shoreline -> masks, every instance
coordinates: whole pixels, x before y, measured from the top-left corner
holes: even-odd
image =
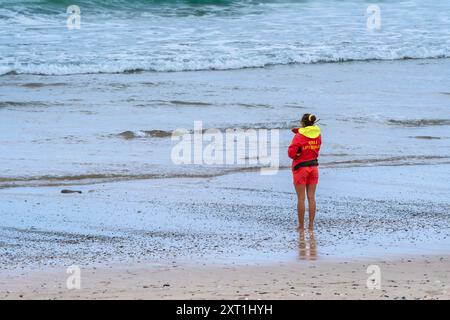
[[[442,198],[448,191],[447,180],[448,164],[430,166],[426,172],[416,173],[411,166],[391,167],[322,168],[318,193],[318,210],[314,238],[307,233],[303,240],[296,231],[295,196],[291,183],[289,171],[281,171],[270,179],[252,172],[233,174],[205,179],[171,179],[128,181],[75,187],[83,193],[62,194],[60,187],[18,188],[0,190],[0,214],[3,224],[0,228],[0,253],[4,259],[0,265],[0,273],[16,268],[25,270],[72,265],[101,265],[105,263],[125,263],[161,261],[184,261],[200,259],[206,263],[215,262],[235,264],[296,261],[302,245],[314,246],[319,260],[386,257],[415,254],[446,254],[450,235],[448,224],[450,204]],[[427,193],[414,194],[418,188],[433,190]],[[404,177],[401,185],[395,180],[399,174]]]
[[[21,177],[0,177],[0,190],[14,188],[27,188],[58,187],[91,186],[108,183],[129,182],[142,180],[165,179],[203,179],[214,178],[230,174],[243,173],[254,173],[271,167],[255,166],[244,166],[233,168],[216,168],[223,171],[216,172],[175,174],[139,173],[141,174],[119,174],[115,173],[105,174],[97,174],[91,173],[69,176],[43,176]],[[342,169],[349,168],[380,167],[403,166],[422,166],[445,165],[450,164],[450,157],[444,156],[418,157],[410,156],[403,157],[391,157],[384,159],[362,159],[338,161],[326,162],[320,164],[321,168]],[[282,165],[277,168],[275,172],[282,171],[291,170],[291,166]],[[420,162],[429,160],[441,160],[441,162],[430,163]],[[405,161],[411,161],[407,163],[402,163]],[[16,182],[22,183],[24,184],[15,184]]]

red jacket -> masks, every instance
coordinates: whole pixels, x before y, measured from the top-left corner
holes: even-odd
[[[320,128],[317,126],[308,126],[303,128],[297,128],[292,130],[295,134],[295,135],[288,149],[288,156],[293,159],[292,168],[299,163],[302,162],[313,160],[318,158],[321,145],[321,137]],[[297,156],[298,152],[300,155]]]

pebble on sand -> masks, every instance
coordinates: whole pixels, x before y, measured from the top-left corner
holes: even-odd
[[[75,193],[82,194],[82,191],[76,190],[63,189],[62,191],[61,189],[61,193],[64,194],[70,194]]]

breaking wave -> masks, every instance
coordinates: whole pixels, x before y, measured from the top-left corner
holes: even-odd
[[[81,20],[80,29],[68,30],[66,8],[73,2],[62,0],[24,0],[20,1],[0,0],[0,24],[2,28],[2,37],[8,45],[0,46],[0,75],[34,74],[41,75],[57,75],[115,73],[168,72],[262,68],[278,65],[336,63],[345,63],[359,61],[450,58],[450,21],[448,17],[450,1],[435,1],[428,3],[417,0],[402,2],[391,1],[383,2],[383,24],[380,30],[371,32],[367,30],[366,4],[356,0],[342,1],[248,0],[114,0],[76,1],[81,9]]]

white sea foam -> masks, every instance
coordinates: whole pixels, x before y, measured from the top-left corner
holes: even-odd
[[[257,4],[251,1],[231,1],[228,5],[216,6],[204,5],[190,6],[182,1],[174,5],[152,4],[137,1],[128,6],[119,1],[110,9],[105,2],[84,11],[88,3],[81,4],[81,30],[66,30],[65,8],[57,2],[50,1],[49,7],[41,6],[34,11],[23,6],[0,9],[1,42],[0,47],[0,74],[17,73],[51,75],[60,75],[86,73],[115,73],[139,71],[157,71],[220,70],[261,67],[282,64],[328,63],[361,60],[388,60],[450,57],[450,21],[448,17],[450,6],[449,1],[436,1],[428,4],[418,0],[411,0],[400,3],[384,2],[381,6],[382,23],[380,31],[369,31],[366,27],[366,6],[358,1],[334,2],[266,2]]]
[[[347,55],[328,57],[303,57],[291,58],[285,57],[275,58],[259,57],[254,59],[250,58],[232,58],[225,59],[221,58],[190,61],[180,61],[166,60],[162,59],[151,62],[146,61],[131,63],[124,61],[116,63],[80,64],[43,63],[41,64],[16,64],[12,66],[0,66],[0,75],[11,74],[62,75],[102,73],[131,73],[144,71],[167,72],[193,71],[210,70],[226,70],[250,68],[259,68],[277,65],[300,64],[323,63],[337,63],[357,61],[386,60],[421,59],[446,58],[450,58],[450,51],[445,53],[445,50],[440,49],[436,50],[428,50],[425,52],[411,52],[403,55],[396,52],[388,52],[384,55],[378,54],[355,55],[350,53]]]

